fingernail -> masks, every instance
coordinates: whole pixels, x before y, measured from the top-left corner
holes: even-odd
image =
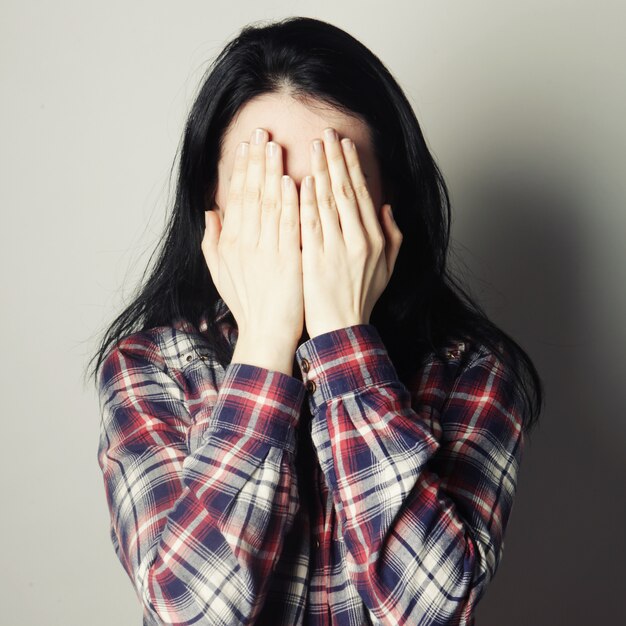
[[[391,219],[395,221],[394,218],[393,212],[391,206],[392,205],[388,205],[388,213],[391,218]]]
[[[332,142],[336,141],[337,139],[337,134],[334,129],[330,128],[326,128],[324,132],[324,135],[327,141]]]
[[[263,138],[265,133],[264,133],[263,129],[258,128],[254,131],[252,139],[253,143],[258,144],[260,144]]]
[[[305,186],[310,189],[314,188],[313,187],[313,177],[311,176],[306,176],[305,179]]]
[[[354,147],[352,140],[348,138],[345,138],[341,140],[342,144],[347,151],[352,150]]]
[[[314,140],[313,143],[313,148],[315,152],[322,152],[323,148],[322,146],[323,146],[322,142],[319,140]]]
[[[290,179],[289,175],[283,175],[282,178],[282,186],[283,190],[287,191],[289,188],[290,183]]]
[[[269,141],[266,145],[266,149],[267,155],[271,157],[275,155],[277,151],[277,145],[273,142]]]

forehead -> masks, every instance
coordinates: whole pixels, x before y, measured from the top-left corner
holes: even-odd
[[[363,150],[371,149],[369,126],[356,116],[349,115],[315,99],[309,99],[304,102],[296,99],[285,93],[271,93],[258,96],[249,101],[237,112],[225,134],[223,142],[223,151],[230,151],[242,141],[250,141],[251,134],[256,127],[265,128],[270,134],[270,138],[288,149],[322,137],[323,130],[329,126],[338,131],[340,137],[349,137]]]

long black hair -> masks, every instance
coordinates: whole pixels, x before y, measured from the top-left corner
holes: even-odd
[[[451,214],[449,196],[442,174],[429,151],[414,112],[401,88],[383,64],[370,50],[344,30],[321,20],[304,17],[291,17],[279,21],[249,23],[223,49],[207,70],[185,125],[174,206],[156,263],[132,301],[109,326],[93,359],[98,358],[92,373],[95,379],[111,345],[133,332],[170,324],[176,319],[185,319],[198,328],[201,318],[214,310],[220,297],[212,280],[201,249],[204,227],[204,211],[213,206],[223,137],[235,114],[251,99],[261,94],[285,92],[302,101],[321,101],[368,124],[385,191],[404,239],[389,283],[373,309],[369,322],[377,327],[401,380],[409,381],[429,352],[435,352],[445,361],[443,346],[450,338],[482,343],[495,351],[514,374],[514,391],[524,404],[524,429],[529,432],[539,418],[544,394],[542,382],[529,356],[514,339],[494,324],[447,269]],[[226,366],[232,355],[211,313],[205,335],[221,364]]]

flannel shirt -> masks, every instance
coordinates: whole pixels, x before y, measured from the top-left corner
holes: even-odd
[[[521,411],[511,397],[511,377],[496,354],[477,344],[450,342],[447,362],[430,357],[408,387],[401,383],[376,328],[370,324],[353,325],[310,338],[296,349],[293,376],[244,363],[229,363],[225,369],[212,358],[201,330],[181,319],[171,325],[138,332],[122,340],[107,354],[99,379],[101,422],[98,456],[110,513],[110,536],[116,553],[142,604],[144,625],[162,624],[227,626],[236,624],[301,625],[474,625],[473,613],[502,557],[505,531],[513,503],[524,440]],[[221,299],[219,322],[232,347],[237,339],[237,327],[223,322],[227,309]]]

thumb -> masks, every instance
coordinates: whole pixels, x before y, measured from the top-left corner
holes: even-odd
[[[201,246],[209,270],[214,280],[217,275],[218,263],[218,259],[217,246],[221,231],[221,222],[215,210],[207,210],[205,213],[205,230]]]
[[[385,252],[386,250],[386,260],[390,277],[393,270],[403,238],[402,232],[395,221],[393,217],[392,209],[390,204],[385,204],[383,207],[384,218],[382,224],[386,241]]]

